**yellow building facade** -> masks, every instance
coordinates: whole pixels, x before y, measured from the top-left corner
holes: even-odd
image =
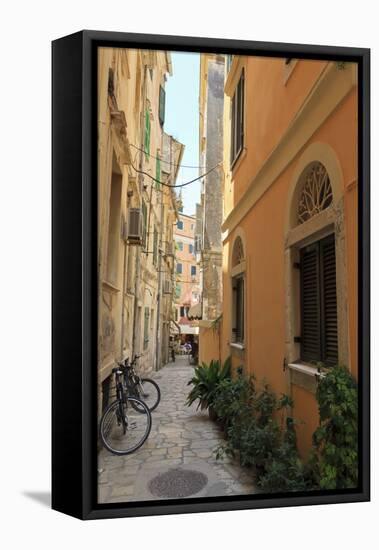
[[[171,169],[171,154],[180,162],[177,146],[167,146],[171,138],[164,133],[165,81],[172,72],[170,53],[164,51],[100,48],[98,60],[98,328],[99,341],[98,360],[98,401],[100,412],[108,401],[112,370],[115,361],[120,361],[135,354],[142,354],[140,369],[145,372],[159,368],[168,358],[169,325],[172,309],[173,258],[165,244],[172,241],[172,229],[177,217],[176,197],[173,189],[158,182],[174,182],[176,175]]]
[[[299,421],[297,429],[300,454],[305,457],[311,445],[311,436],[319,421],[315,395],[319,363],[332,367],[335,363],[345,365],[357,378],[357,115],[357,68],[355,64],[291,59],[234,56],[227,59],[225,74],[224,129],[223,314],[220,345],[223,359],[231,355],[233,367],[242,365],[245,373],[267,381],[275,392],[290,394],[294,400],[293,416]]]

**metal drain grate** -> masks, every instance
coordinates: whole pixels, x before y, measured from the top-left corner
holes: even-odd
[[[186,497],[195,494],[206,486],[208,479],[206,475],[200,472],[194,470],[176,469],[171,469],[166,472],[158,475],[151,480],[148,485],[149,491],[155,496],[162,498]]]

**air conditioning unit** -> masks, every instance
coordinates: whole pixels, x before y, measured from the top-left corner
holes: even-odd
[[[129,208],[129,222],[127,225],[127,239],[129,244],[138,245],[142,245],[143,235],[143,217],[141,208]]]
[[[172,287],[171,280],[167,279],[164,282],[163,293],[166,294],[171,294],[172,292]]]

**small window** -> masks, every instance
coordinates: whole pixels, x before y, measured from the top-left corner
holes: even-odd
[[[194,248],[195,247],[191,244],[189,244],[189,253],[192,254],[193,254]]]
[[[178,249],[179,251],[183,251],[183,242],[178,241],[180,242],[177,243]]]
[[[232,333],[233,343],[244,343],[244,334],[245,330],[244,323],[244,278],[243,274],[237,276],[232,278],[233,302],[233,314]]]
[[[244,298],[245,290],[244,288],[245,284],[243,274],[233,278],[232,284],[233,292],[233,319],[232,334],[234,342],[242,344],[244,340],[245,332],[245,321],[244,304],[245,296]]]
[[[183,267],[181,263],[178,263],[176,267],[176,271],[178,274],[182,274],[182,269]]]
[[[230,160],[231,166],[233,166],[243,149],[244,145],[244,70],[242,73],[231,102],[231,156]]]
[[[177,227],[178,229],[183,230],[183,221],[179,220],[177,223]]]
[[[193,266],[192,264],[191,269],[191,276],[196,276],[196,266]]]

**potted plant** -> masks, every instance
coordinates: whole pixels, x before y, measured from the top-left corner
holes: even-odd
[[[213,403],[220,383],[224,380],[230,378],[231,364],[229,357],[222,366],[219,360],[212,360],[209,364],[203,363],[195,369],[194,377],[188,382],[188,385],[192,385],[193,387],[188,396],[186,404],[190,406],[196,401],[198,400],[197,408],[200,408],[201,410],[208,409],[210,418],[214,421],[217,417],[213,407]]]

